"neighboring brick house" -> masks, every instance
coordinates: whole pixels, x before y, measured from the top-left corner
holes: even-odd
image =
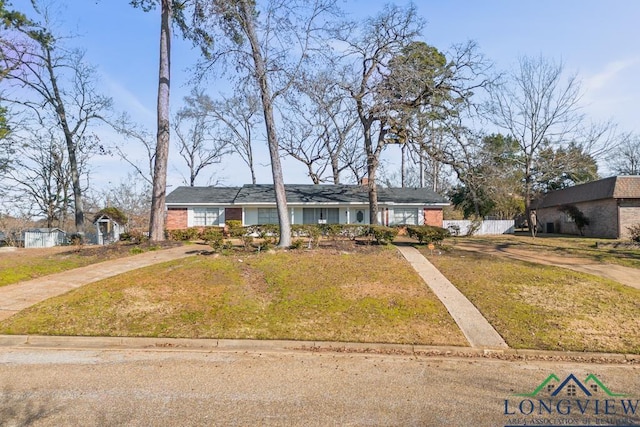
[[[640,224],[640,176],[618,176],[591,182],[548,193],[535,205],[539,227],[543,233],[579,234],[577,228],[571,219],[558,209],[564,205],[575,205],[589,219],[589,224],[584,230],[584,235],[589,237],[616,238],[624,239],[630,237],[627,228],[633,225]]]
[[[223,226],[227,220],[241,220],[243,225],[252,225],[274,223],[278,222],[273,185],[245,185],[241,187],[178,187],[166,197],[167,215],[166,225],[168,230],[207,226]],[[292,224],[316,224],[320,223],[361,224],[369,224],[369,209],[367,188],[360,185],[285,185],[288,206]],[[387,225],[409,224],[418,225],[426,224],[442,227],[443,207],[449,204],[443,197],[426,188],[378,188],[379,223]]]

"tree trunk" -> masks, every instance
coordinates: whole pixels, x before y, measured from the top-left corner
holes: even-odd
[[[256,76],[260,90],[266,129],[271,164],[280,231],[278,247],[287,247],[291,246],[291,229],[285,189],[275,125],[272,98],[267,78],[265,61],[261,53],[254,25],[254,21],[253,8],[248,4],[248,0],[240,0],[242,17],[249,42],[251,46],[252,56],[254,61]]]
[[[162,0],[160,44],[159,75],[157,105],[157,139],[154,169],[150,223],[150,240],[155,241],[164,241],[164,226],[165,220],[164,215],[166,192],[166,181],[170,134],[169,112],[170,108],[169,100],[170,88],[170,69],[171,35],[172,5],[171,0]]]
[[[69,127],[62,97],[58,87],[57,79],[53,67],[53,60],[51,56],[51,51],[48,46],[43,45],[46,56],[46,64],[52,87],[53,93],[53,100],[55,100],[56,114],[64,133],[67,150],[69,157],[69,161],[74,199],[75,226],[77,234],[84,235],[84,217],[82,195],[82,190],[80,182],[80,176],[73,133]]]

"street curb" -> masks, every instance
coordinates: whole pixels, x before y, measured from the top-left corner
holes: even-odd
[[[442,346],[435,346],[404,344],[332,342],[311,341],[272,340],[209,339],[169,338],[115,337],[83,337],[27,335],[0,335],[0,348],[21,349],[97,350],[167,351],[200,352],[226,351],[231,352],[283,353],[288,352],[370,354],[409,356],[418,358],[441,357],[464,358],[486,358],[517,361],[530,360],[564,361],[594,363],[640,364],[640,354],[629,354],[536,350]]]

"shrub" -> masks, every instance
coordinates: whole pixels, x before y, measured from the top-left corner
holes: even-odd
[[[239,238],[243,236],[246,232],[246,228],[242,226],[242,221],[238,220],[229,220],[225,222],[227,232],[230,237]]]
[[[199,234],[199,238],[214,249],[215,251],[222,249],[223,245],[223,231],[218,227],[206,227],[201,230]]]
[[[369,229],[369,234],[375,239],[378,244],[389,244],[393,242],[399,231],[397,228],[382,226],[370,226]]]
[[[476,218],[471,221],[467,230],[466,235],[468,237],[472,236],[481,228],[482,224],[482,220]]]
[[[425,243],[433,243],[440,244],[445,238],[450,237],[450,232],[446,229],[438,227],[426,225],[421,226],[411,226],[407,227],[407,232],[410,237],[417,239],[420,244]]]
[[[200,233],[198,229],[194,228],[188,228],[186,229],[167,230],[166,233],[167,237],[171,240],[180,241],[187,241],[196,240],[200,237],[199,235]]]
[[[319,225],[311,224],[299,225],[301,224],[293,224],[292,227],[292,237],[306,237],[310,239],[311,244],[316,246],[319,244],[319,240],[322,233],[322,229]]]
[[[122,241],[136,243],[143,243],[149,240],[149,238],[147,234],[139,230],[132,230],[127,232],[121,233],[119,240]]]
[[[294,239],[290,247],[290,249],[301,249],[304,245],[304,241],[301,239]]]
[[[564,213],[571,218],[574,222],[581,236],[585,235],[584,234],[584,228],[589,225],[590,221],[579,208],[574,205],[564,205],[559,208],[560,211]]]
[[[630,237],[631,241],[635,242],[636,243],[640,243],[640,224],[636,224],[626,228],[629,232]]]
[[[350,240],[354,240],[359,237],[363,237],[369,235],[369,226],[363,225],[347,224],[342,226],[342,235],[350,239]]]

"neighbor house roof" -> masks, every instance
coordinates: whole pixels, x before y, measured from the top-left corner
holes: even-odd
[[[274,186],[270,184],[259,184],[240,187],[179,187],[167,196],[166,205],[209,204],[246,204],[275,203],[275,195]],[[285,186],[287,198],[287,203],[296,204],[303,203],[329,203],[333,204],[346,203],[368,204],[368,191],[366,187],[359,185],[315,185],[291,184]],[[383,203],[408,204],[423,204],[447,205],[449,201],[431,190],[426,188],[378,188],[378,202]]]
[[[64,233],[64,230],[63,230],[59,228],[46,228],[42,227],[40,228],[30,228],[23,230],[24,232],[39,233],[52,233],[50,232],[58,231]]]
[[[611,177],[547,193],[536,205],[537,208],[541,208],[559,206],[567,204],[606,199],[631,199],[640,198],[640,176],[619,176],[615,177]]]

